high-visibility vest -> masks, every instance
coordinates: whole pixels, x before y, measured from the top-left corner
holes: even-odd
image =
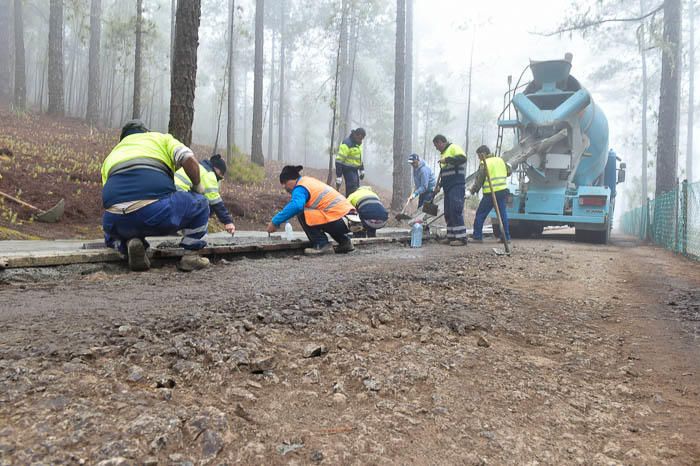
[[[439,162],[441,167],[441,173],[442,177],[460,174],[464,176],[466,175],[466,163],[458,166],[455,166],[448,164],[449,159],[460,156],[464,157],[466,152],[458,145],[451,143],[441,155]]]
[[[492,156],[484,159],[481,163],[483,167],[484,161],[485,161],[491,181],[491,185],[494,192],[498,192],[507,189],[507,185],[508,171],[506,163],[501,157]],[[492,192],[489,186],[489,180],[486,176],[482,189],[484,194],[488,194]]]
[[[204,194],[210,205],[217,204],[223,202],[220,193],[219,183],[214,172],[208,170],[201,164],[199,164],[199,168],[200,180],[204,188]],[[177,191],[190,191],[192,188],[192,183],[185,171],[184,168],[180,168],[175,174],[175,183]]]
[[[362,164],[362,144],[355,144],[352,138],[347,138],[340,144],[338,152],[336,156],[336,162],[352,167],[359,168]]]
[[[308,176],[303,176],[297,182],[296,186],[302,186],[307,189],[310,195],[309,199],[304,207],[304,217],[307,225],[312,226],[320,225],[332,222],[340,219],[353,209],[353,207],[344,196],[331,187],[316,179]]]
[[[104,161],[101,170],[102,183],[105,184],[109,176],[130,170],[146,168],[161,171],[172,178],[175,171],[175,158],[178,150],[189,150],[186,146],[169,134],[154,132],[138,133],[127,136],[118,143]]]
[[[374,203],[382,205],[379,197],[370,187],[366,186],[361,186],[347,197],[348,202],[355,208],[358,209],[362,205],[370,203]]]

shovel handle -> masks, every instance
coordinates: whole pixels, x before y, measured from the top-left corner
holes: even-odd
[[[41,209],[37,208],[37,207],[27,203],[6,193],[2,192],[0,192],[0,196],[4,197],[13,201],[21,205],[29,208],[36,211],[41,211]]]

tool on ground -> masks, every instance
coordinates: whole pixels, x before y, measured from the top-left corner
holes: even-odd
[[[504,251],[497,250],[495,247],[493,250],[498,255],[510,255],[511,251],[511,246],[509,240],[506,239],[505,231],[502,220],[502,216],[499,208],[495,191],[493,189],[492,182],[486,161],[483,154],[478,154],[480,160],[483,166],[486,177],[489,187],[493,205],[495,209],[501,233],[500,235],[504,245]]]
[[[407,220],[412,218],[412,217],[406,214],[405,211],[412,199],[412,197],[409,197],[400,213],[396,214],[395,219],[400,221],[401,220]]]
[[[440,173],[433,193],[432,200],[424,202],[422,210],[425,213],[432,216],[437,216],[439,210],[438,205],[434,202],[436,197],[440,190],[441,186],[441,179],[442,173]]]
[[[63,216],[65,203],[63,198],[57,204],[47,211],[44,211],[28,203],[3,192],[0,192],[0,196],[1,196],[33,210],[37,212],[36,219],[41,222],[50,223],[56,223]]]

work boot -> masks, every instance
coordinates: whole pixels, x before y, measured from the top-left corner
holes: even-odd
[[[457,239],[449,242],[449,245],[452,246],[465,246],[467,245],[467,241],[465,240],[461,240]]]
[[[147,271],[150,267],[150,261],[147,255],[145,246],[141,239],[133,238],[127,242],[127,253],[130,270],[135,271]]]
[[[315,246],[311,248],[304,248],[304,254],[309,255],[315,255],[334,254],[335,252],[333,246],[329,243],[327,243],[322,246]]]
[[[180,260],[177,265],[177,269],[184,272],[188,272],[196,270],[200,270],[209,267],[210,263],[208,259],[197,254],[190,254],[186,253]]]
[[[335,252],[338,253],[348,253],[354,251],[354,245],[353,245],[351,240],[346,241],[340,244],[335,248]]]

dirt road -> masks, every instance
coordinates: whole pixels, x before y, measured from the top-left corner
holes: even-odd
[[[419,249],[380,245],[345,256],[317,258],[283,257],[218,263],[209,271],[183,275],[170,266],[137,275],[115,270],[41,281],[0,285],[0,463],[209,464],[700,464],[700,266],[660,250],[618,239],[612,246],[593,246],[556,238],[517,242],[513,258],[497,258],[489,253],[493,243],[457,249],[431,244]]]

